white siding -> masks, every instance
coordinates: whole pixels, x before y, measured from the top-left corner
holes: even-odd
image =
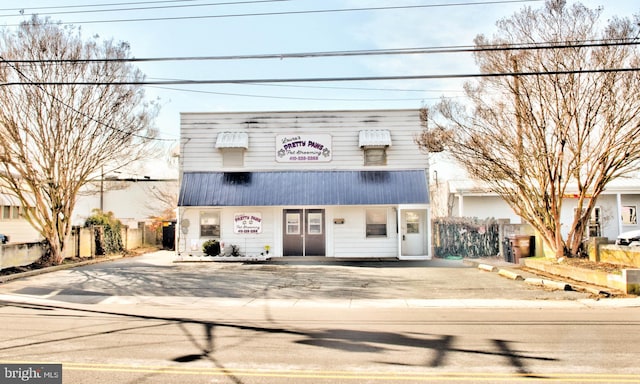
[[[463,196],[462,203],[462,212],[461,216],[468,217],[476,217],[482,219],[491,217],[496,219],[507,218],[511,220],[511,223],[522,223],[521,217],[517,216],[504,200],[497,196],[481,195],[483,196]],[[604,194],[599,197],[596,205],[600,210],[601,215],[600,218],[602,236],[613,240],[619,235],[618,222],[620,214],[617,202],[617,197],[615,193]],[[574,209],[577,207],[577,199],[565,198],[563,202],[561,217],[561,230],[564,237],[568,236],[569,228],[573,220]],[[634,206],[640,210],[640,194],[626,193],[621,195],[621,206]],[[622,225],[622,232],[640,229],[640,220],[634,225]],[[454,216],[459,216],[460,196],[455,196],[453,211]]]
[[[427,157],[421,153],[413,139],[421,130],[418,110],[386,110],[380,111],[282,112],[212,113],[181,113],[181,130],[182,146],[181,151],[182,171],[220,171],[222,167],[222,152],[214,147],[218,132],[246,132],[249,136],[249,147],[245,153],[244,170],[304,169],[359,169],[363,167],[363,153],[358,143],[359,131],[369,129],[382,129],[389,130],[391,134],[392,144],[387,150],[387,164],[383,169],[408,169],[427,168]],[[276,163],[276,134],[328,134],[332,136],[332,161],[316,163]]]
[[[189,207],[180,209],[180,221],[176,230],[180,231],[180,238],[177,250],[188,254],[201,255],[203,242],[210,238],[200,238],[200,212],[219,212],[221,225],[219,241],[225,246],[236,245],[242,254],[251,255],[258,255],[265,250],[265,246],[271,247],[270,255],[277,251],[280,244],[275,244],[281,233],[279,230],[281,221],[279,217],[283,210],[272,207],[227,207],[223,208],[201,207]],[[257,234],[235,234],[233,226],[236,213],[260,213],[262,217],[262,232]],[[181,224],[186,218],[189,222],[186,233],[182,232]]]
[[[24,219],[5,219],[0,221],[0,233],[9,236],[9,241],[12,243],[39,242],[44,238]]]
[[[367,238],[365,233],[366,221],[365,212],[367,207],[354,207],[341,207],[335,214],[335,218],[344,218],[344,224],[333,224],[333,219],[328,221],[328,225],[333,226],[333,253],[335,257],[398,257],[396,225],[397,220],[393,209],[388,208],[387,233],[387,237],[383,238]]]
[[[474,217],[481,219],[491,218],[498,219],[510,219],[510,223],[521,223],[521,219],[502,198],[495,196],[489,196],[484,195],[480,196],[463,196],[460,202],[461,197],[458,195],[454,201],[453,212],[453,216]],[[459,211],[460,204],[462,204],[462,215]]]
[[[116,181],[106,180],[103,185],[103,191],[102,195],[104,212],[113,212],[115,217],[127,225],[137,225],[137,222],[147,220],[152,217],[159,217],[167,207],[167,202],[157,197],[160,193],[165,195],[178,194],[178,180],[130,181]],[[99,183],[94,183],[86,186],[77,199],[72,221],[74,225],[83,225],[87,218],[93,215],[93,209],[100,209],[100,190]]]

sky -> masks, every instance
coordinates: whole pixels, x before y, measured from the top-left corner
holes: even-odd
[[[464,46],[473,46],[473,39],[477,34],[493,35],[497,19],[508,17],[526,6],[537,8],[544,6],[543,0],[503,1],[463,0],[96,0],[3,0],[0,4],[0,27],[11,28],[34,13],[80,27],[83,35],[129,42],[133,57],[140,58],[219,57],[274,54],[278,56],[299,53]],[[161,139],[179,141],[179,113],[184,112],[327,110],[418,108],[435,103],[441,96],[462,97],[462,80],[441,79],[433,80],[355,81],[146,86],[147,97],[159,100],[162,108],[156,122]],[[214,80],[291,79],[469,74],[478,72],[470,53],[347,56],[302,58],[281,57],[265,59],[189,60],[136,63],[149,80]],[[640,12],[640,4],[635,0],[581,0],[589,8],[604,7],[604,21],[613,15],[629,17]]]

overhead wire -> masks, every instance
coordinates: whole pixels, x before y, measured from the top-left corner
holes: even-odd
[[[15,66],[9,63],[10,66],[18,73],[19,77],[26,79],[30,84],[28,85],[34,85],[51,97],[55,101],[63,106],[100,125],[104,127],[123,134],[147,140],[172,142],[176,139],[164,139],[132,133],[126,132],[123,130],[101,121],[77,109],[58,97],[46,91],[43,87],[45,83],[38,84],[38,82],[32,82],[24,72]],[[4,58],[0,56],[0,62],[4,62]]]
[[[208,15],[175,16],[159,17],[138,18],[118,19],[90,20],[83,20],[68,22],[60,21],[59,24],[85,24],[108,23],[133,22],[163,21],[223,18],[252,17],[279,16],[309,14],[336,13],[373,11],[390,10],[403,10],[433,8],[465,6],[490,5],[502,4],[540,2],[545,0],[498,0],[488,1],[484,1],[472,2],[440,3],[434,4],[410,5],[388,6],[378,7],[343,8],[304,10],[281,11],[271,12],[255,12]],[[10,26],[17,26],[21,24],[11,24]]]
[[[234,55],[198,56],[150,57],[137,58],[133,57],[128,58],[58,59],[15,59],[5,60],[9,63],[78,63],[101,62],[154,62],[177,61],[229,61],[233,60],[296,59],[331,57],[371,56],[380,55],[406,55],[429,54],[464,53],[534,50],[578,48],[588,48],[621,46],[640,45],[640,40],[630,38],[611,41],[603,39],[597,40],[580,40],[557,42],[533,43],[516,43],[496,45],[462,46],[421,47],[413,48],[374,49],[362,50],[324,51],[310,52],[254,54]]]
[[[189,89],[178,88],[159,86],[149,86],[153,88],[184,92],[207,94],[212,94],[226,96],[232,96],[258,98],[272,99],[295,100],[324,101],[337,101],[360,102],[382,102],[413,101],[417,101],[429,99],[440,99],[438,98],[330,98],[308,97],[285,96],[267,95],[245,94],[241,93],[225,92],[212,91]]]
[[[290,0],[246,0],[242,1],[232,1],[215,3],[193,4],[183,5],[159,6],[137,7],[122,8],[102,9],[68,11],[46,12],[46,16],[59,15],[67,15],[75,14],[96,13],[131,11],[153,10],[168,9],[178,9],[200,7],[227,6],[230,5],[241,5],[262,3],[285,2],[292,1]],[[24,9],[20,9],[18,15],[13,14],[7,15],[0,15],[0,17],[16,17],[25,15]],[[45,8],[53,8],[51,7],[42,7]],[[74,6],[66,6],[70,8]],[[34,8],[38,10],[42,8]]]
[[[129,5],[149,4],[170,3],[183,3],[187,2],[202,1],[200,0],[156,0],[152,1],[139,1],[133,2],[107,3],[90,4],[72,5],[64,5],[46,6],[28,7],[19,8],[22,10],[28,10],[55,9],[80,8],[98,7]],[[16,8],[0,8],[0,11],[11,11],[16,10]]]
[[[483,73],[457,74],[425,75],[374,76],[323,77],[297,78],[270,78],[240,79],[212,79],[196,80],[128,81],[57,81],[51,82],[43,81],[9,82],[0,83],[0,86],[31,85],[77,85],[98,86],[121,85],[138,85],[142,86],[153,85],[191,85],[214,84],[240,84],[265,83],[338,82],[381,81],[416,80],[456,79],[469,78],[530,76],[602,73],[623,72],[635,72],[640,71],[640,66],[630,68],[612,68],[551,71],[511,72]]]

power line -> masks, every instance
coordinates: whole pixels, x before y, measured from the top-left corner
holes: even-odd
[[[545,0],[496,0],[494,1],[464,2],[442,4],[412,5],[377,7],[345,8],[310,10],[289,11],[267,12],[243,13],[230,14],[210,15],[180,16],[145,18],[114,19],[102,20],[90,20],[70,22],[60,22],[60,24],[85,24],[108,23],[133,22],[162,21],[189,20],[221,18],[251,17],[276,16],[331,13],[352,12],[391,10],[402,10],[449,7],[464,6],[489,5],[499,4],[520,3],[539,2]],[[7,25],[10,26],[19,26],[19,24]]]
[[[247,0],[245,1],[234,1],[215,3],[180,5],[173,5],[138,7],[104,9],[79,10],[71,11],[46,12],[44,14],[48,16],[57,15],[81,14],[88,13],[99,13],[110,12],[133,11],[152,10],[167,9],[188,8],[199,7],[223,6],[234,5],[241,5],[261,3],[287,2],[292,0]],[[12,14],[8,15],[0,15],[0,17],[18,17],[24,15],[24,9],[21,9],[19,15]],[[133,5],[137,3],[120,3],[124,5]],[[76,8],[73,6],[64,6],[60,8]],[[42,8],[34,8],[37,9],[49,9],[54,7],[44,7]]]
[[[199,0],[167,0],[163,1],[146,1],[132,2],[110,3],[95,4],[83,5],[69,5],[47,6],[36,7],[26,8],[21,8],[21,10],[28,10],[61,9],[87,8],[92,7],[97,7],[128,5],[148,4],[169,3],[181,3],[186,2],[201,1]],[[0,11],[12,11],[16,8],[3,8],[5,9],[0,9]]]
[[[140,135],[134,133],[126,132],[109,124],[103,122],[77,109],[73,106],[62,100],[56,96],[48,92],[43,88],[45,84],[39,84],[36,82],[31,82],[27,75],[18,68],[13,65],[9,63],[9,64],[18,74],[22,78],[28,81],[33,85],[37,86],[39,89],[48,95],[55,101],[63,106],[84,117],[104,127],[123,134],[130,136],[148,140],[161,141],[176,141],[169,139],[163,139],[152,137]],[[5,60],[0,55],[0,62]]]
[[[108,82],[94,81],[62,82],[31,81],[23,82],[10,82],[0,83],[0,86],[31,85],[41,86],[48,85],[76,85],[99,86],[128,85],[138,85],[142,86],[157,85],[161,86],[172,85],[193,85],[216,84],[288,83],[315,82],[347,82],[370,81],[425,80],[454,79],[471,78],[498,77],[559,75],[601,73],[626,72],[635,72],[640,71],[640,67],[634,68],[621,68],[587,69],[559,71],[508,72],[502,73],[453,74],[433,75],[380,76],[348,77],[301,78],[244,79],[177,80],[161,81],[112,81]]]
[[[308,97],[284,96],[265,95],[247,94],[227,92],[208,91],[202,90],[187,89],[157,86],[151,86],[154,88],[175,91],[195,93],[220,95],[225,96],[231,96],[257,98],[274,99],[294,100],[327,101],[363,102],[387,102],[410,101],[417,101],[429,99],[439,100],[439,98],[330,98]]]
[[[390,55],[438,54],[451,53],[465,53],[534,50],[559,49],[591,48],[602,47],[640,45],[640,40],[628,38],[614,41],[598,40],[591,40],[587,41],[577,40],[569,42],[519,43],[496,45],[468,46],[452,46],[384,49],[329,51],[290,53],[279,53],[209,56],[156,57],[138,58],[106,58],[84,59],[8,59],[4,62],[11,63],[29,64],[36,63],[72,63],[113,62],[152,62],[175,61],[227,61],[238,60],[289,59],[335,57]]]

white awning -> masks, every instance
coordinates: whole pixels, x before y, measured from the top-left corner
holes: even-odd
[[[216,148],[243,148],[248,149],[248,134],[244,132],[222,132],[218,134],[216,142]]]
[[[389,130],[363,130],[359,132],[359,147],[384,146],[391,146],[391,136]]]

